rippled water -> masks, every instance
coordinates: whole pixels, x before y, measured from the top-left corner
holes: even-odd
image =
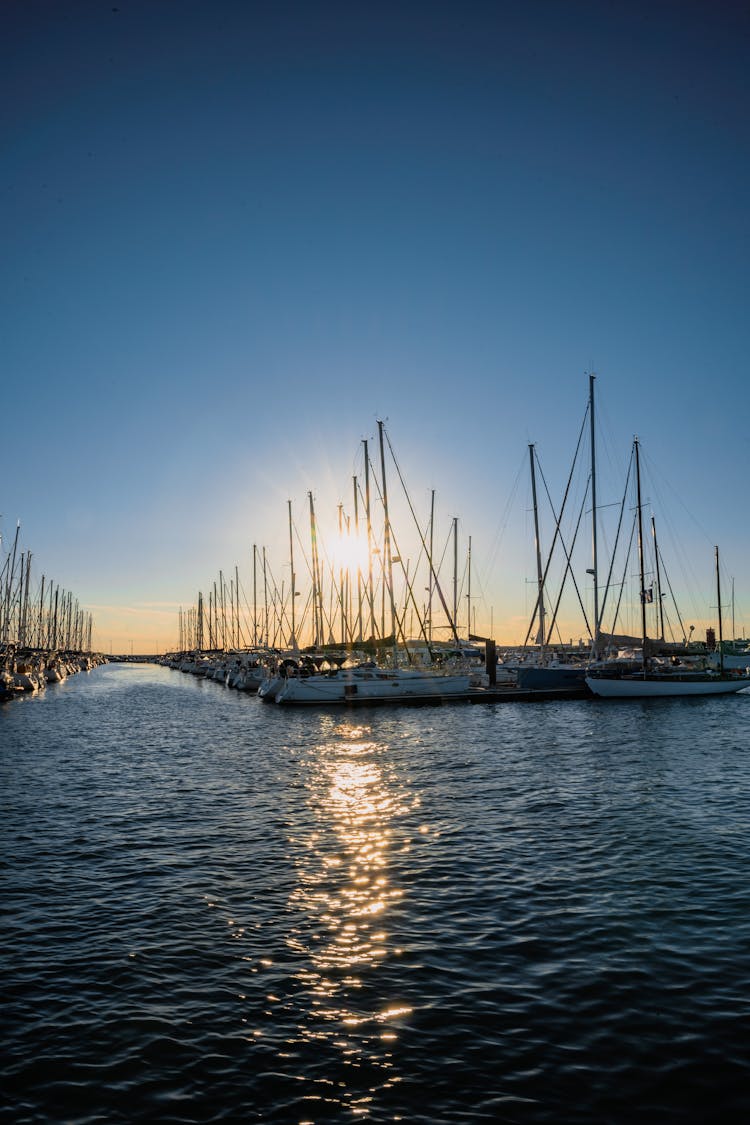
[[[507,704],[326,713],[283,709],[164,668],[110,665],[1,708],[3,1122],[445,1122],[688,1122],[747,1119],[750,1109],[750,694],[705,700]]]

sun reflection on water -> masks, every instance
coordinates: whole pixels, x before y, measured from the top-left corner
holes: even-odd
[[[398,1079],[389,1073],[393,1067],[392,1045],[398,1034],[398,1022],[412,1010],[387,992],[386,978],[378,979],[378,969],[400,953],[389,936],[388,913],[403,896],[389,869],[389,855],[394,846],[398,819],[411,809],[414,800],[398,775],[388,770],[386,746],[372,739],[370,727],[343,722],[334,725],[309,761],[309,772],[305,780],[310,821],[308,833],[297,841],[298,884],[289,899],[289,911],[295,919],[286,939],[299,967],[295,977],[308,998],[309,1005],[298,1028],[299,1040],[326,1041],[340,1051],[343,1062],[357,1068],[364,1060],[381,1071],[377,1084],[382,1089]]]

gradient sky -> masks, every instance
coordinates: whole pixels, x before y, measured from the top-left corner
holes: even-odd
[[[552,489],[561,496],[594,369],[604,445],[612,454],[612,488],[602,472],[601,503],[619,501],[617,477],[637,433],[671,503],[668,515],[696,578],[689,615],[713,604],[713,544],[721,544],[724,579],[735,578],[737,631],[750,624],[747,479],[750,383],[748,379],[750,19],[746,5],[683,0],[480,3],[257,3],[144,0],[5,1],[0,18],[1,347],[3,356],[1,530],[5,553],[20,519],[22,547],[33,552],[35,569],[73,592],[94,614],[96,647],[153,651],[177,644],[177,610],[237,564],[247,585],[253,543],[265,545],[279,576],[286,562],[288,498],[302,527],[310,489],[323,522],[349,497],[363,439],[383,418],[418,508],[425,514],[434,488],[441,538],[458,515],[462,537],[472,536],[477,628],[509,641],[524,637],[534,565],[525,464],[533,441]]]

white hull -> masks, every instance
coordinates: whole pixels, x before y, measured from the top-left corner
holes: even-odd
[[[742,676],[727,678],[713,677],[676,679],[678,678],[667,676],[620,678],[609,678],[587,677],[586,684],[594,695],[605,698],[629,698],[720,695],[738,692],[750,686],[750,678]]]
[[[257,695],[266,702],[275,702],[277,694],[282,690],[286,683],[286,678],[279,676],[271,675],[262,682],[257,691]]]
[[[340,671],[331,675],[322,674],[305,677],[289,677],[275,697],[278,704],[299,703],[344,704],[394,702],[408,700],[415,701],[465,696],[470,691],[471,679],[468,674],[443,674],[405,670],[386,671],[353,669]]]

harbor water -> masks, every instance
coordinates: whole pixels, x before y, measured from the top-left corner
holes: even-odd
[[[681,1123],[747,1120],[750,1113],[750,693],[721,698],[612,702],[511,703],[345,711],[289,710],[156,665],[108,665],[0,707],[2,915],[2,1123],[12,1123],[393,1122]]]

